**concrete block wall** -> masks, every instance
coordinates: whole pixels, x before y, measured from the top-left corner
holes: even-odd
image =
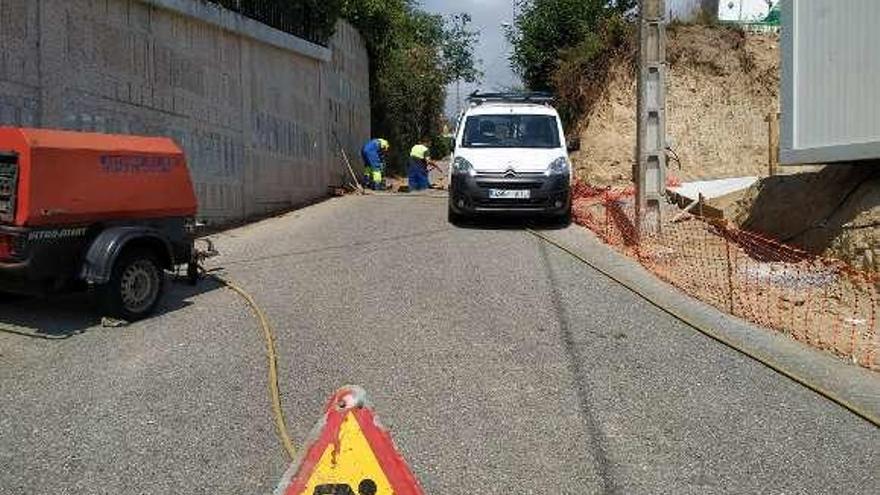
[[[276,211],[324,196],[329,185],[340,184],[347,175],[332,133],[336,134],[356,162],[359,145],[369,137],[369,82],[367,53],[363,40],[354,28],[342,22],[328,48],[320,47],[199,0],[0,0],[0,124],[172,137],[186,150],[200,202],[200,216],[208,222],[221,223]]]

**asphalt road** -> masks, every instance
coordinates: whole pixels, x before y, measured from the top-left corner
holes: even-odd
[[[514,225],[455,228],[446,224],[444,201],[430,198],[374,196],[342,198],[216,236],[222,257],[212,263],[254,294],[276,326],[284,407],[294,440],[304,440],[333,390],[352,382],[366,387],[382,419],[429,494],[504,493],[787,493],[880,493],[880,430],[764,367],[704,337]],[[274,431],[267,394],[263,341],[251,314],[232,293],[207,282],[195,290],[175,285],[157,318],[123,328],[100,328],[82,296],[41,300],[8,299],[0,303],[0,327],[79,333],[67,339],[47,341],[0,333],[0,494],[49,494],[270,493],[287,467]]]

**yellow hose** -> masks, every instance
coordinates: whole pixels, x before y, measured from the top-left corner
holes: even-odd
[[[240,296],[254,312],[258,319],[264,335],[268,367],[268,383],[274,419],[278,436],[283,448],[291,461],[295,459],[296,451],[287,429],[281,401],[277,368],[277,356],[274,333],[268,319],[253,297],[246,291],[232,282],[214,274],[210,274],[209,276]],[[11,329],[0,327],[0,333],[8,333],[27,337],[51,340],[57,340],[69,338],[73,334],[49,335]]]
[[[210,275],[223,285],[240,296],[252,310],[258,319],[264,335],[268,367],[268,384],[276,428],[279,439],[290,461],[296,459],[296,451],[286,426],[280,394],[277,366],[277,356],[274,333],[266,315],[249,293],[234,283],[216,275]]]
[[[722,335],[714,329],[710,328],[692,320],[687,316],[672,308],[664,305],[653,299],[637,287],[617,277],[613,274],[601,268],[570,248],[547,236],[532,229],[526,229],[527,232],[562,251],[590,267],[611,280],[624,287],[657,308],[708,337],[744,355],[842,407],[876,427],[880,428],[880,418],[872,412],[865,410],[825,389],[819,385],[812,383],[807,379],[785,369],[781,366],[750,352]]]
[[[30,338],[48,340],[62,340],[67,339],[73,336],[73,333],[68,333],[55,335],[49,334],[41,334],[39,333],[0,327],[0,333],[4,333],[16,335]]]

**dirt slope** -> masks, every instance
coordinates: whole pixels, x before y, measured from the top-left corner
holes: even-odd
[[[796,245],[810,252],[843,260],[857,267],[872,271],[880,271],[880,172],[876,169],[880,163],[857,165],[835,165],[808,172],[765,178],[749,190],[713,201],[715,206],[725,210],[726,216],[745,229],[759,232],[784,242]]]
[[[880,174],[878,164],[838,165],[823,167],[781,167],[781,176],[767,177],[768,133],[767,114],[778,111],[779,51],[778,35],[746,33],[726,27],[699,25],[672,25],[669,30],[667,53],[669,64],[667,103],[667,123],[671,146],[681,159],[682,167],[670,161],[670,175],[683,181],[741,176],[763,177],[752,189],[710,201],[741,227],[803,248],[811,252],[843,260],[857,267],[880,272]],[[572,157],[580,178],[594,185],[618,185],[630,182],[635,140],[636,82],[632,55],[624,55],[614,62],[603,93],[595,95],[591,110],[582,120],[579,129],[583,149]]]
[[[701,25],[673,25],[669,30],[667,54],[670,64],[667,105],[668,132],[674,149],[682,161],[681,171],[672,163],[671,174],[685,180],[767,174],[767,114],[778,109],[778,36],[747,34],[734,29]],[[580,125],[582,151],[572,156],[580,178],[597,185],[622,183],[630,180],[635,141],[636,82],[631,60],[622,57],[613,66],[606,90]]]

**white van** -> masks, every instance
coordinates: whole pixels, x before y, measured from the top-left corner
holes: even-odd
[[[448,214],[450,223],[457,223],[469,217],[487,214],[539,215],[553,218],[567,223],[571,216],[571,197],[572,169],[568,151],[577,149],[577,142],[568,147],[558,113],[550,104],[550,95],[530,93],[526,94],[475,94],[470,97],[470,105],[460,118],[456,133],[452,165],[449,171],[449,199]]]

